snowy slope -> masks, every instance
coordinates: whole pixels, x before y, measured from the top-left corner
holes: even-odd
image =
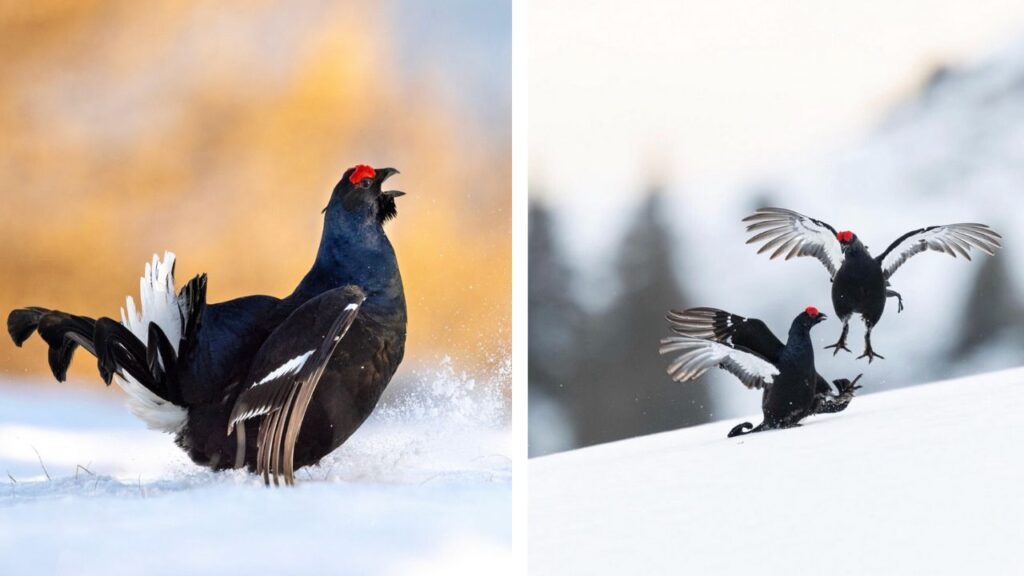
[[[386,396],[382,406],[351,440],[316,467],[299,470],[297,489],[267,490],[257,478],[242,472],[213,473],[191,464],[168,435],[148,430],[126,410],[114,393],[99,395],[32,382],[0,388],[0,554],[0,574],[230,574],[251,571],[288,574],[341,574],[478,573],[484,567],[506,569],[511,558],[511,437],[506,406],[498,385],[508,374],[483,383],[458,374],[446,363],[438,373],[414,376],[412,384]]]
[[[736,421],[725,421],[530,460],[530,568],[533,575],[600,574],[1020,574],[1024,528],[1024,368],[1008,370],[856,398],[845,413],[811,418],[800,428],[729,439],[724,436]]]

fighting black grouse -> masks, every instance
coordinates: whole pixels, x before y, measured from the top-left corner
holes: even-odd
[[[141,283],[140,309],[129,296],[119,322],[109,318],[94,319],[39,307],[16,309],[8,316],[8,332],[19,346],[36,331],[49,346],[49,365],[56,379],[63,382],[74,353],[79,346],[96,356],[100,373],[106,383],[116,382],[127,393],[129,408],[152,428],[170,432],[194,462],[217,470],[245,467],[262,475],[266,483],[294,483],[294,469],[315,463],[342,444],[370,415],[403,358],[406,335],[406,301],[395,253],[382,225],[396,215],[395,199],[402,191],[382,191],[382,184],[398,170],[358,165],[346,171],[326,206],[321,240],[313,266],[288,297],[250,296],[215,304],[206,303],[207,276],[199,274],[176,293],[173,276],[175,257],[171,252],[147,265]]]
[[[882,316],[888,297],[898,298],[898,313],[903,309],[902,296],[890,288],[889,279],[910,256],[929,250],[946,253],[955,258],[959,255],[970,261],[972,246],[992,256],[1000,246],[1000,235],[985,224],[961,223],[924,227],[902,235],[877,257],[872,257],[857,235],[850,231],[837,231],[827,223],[787,209],[777,208],[762,208],[742,220],[748,223],[747,231],[754,234],[746,243],[764,242],[757,253],[773,250],[771,259],[784,255],[787,260],[796,256],[814,256],[827,268],[832,282],[832,300],[836,314],[844,322],[839,340],[826,348],[850,351],[845,345],[852,313],[860,313],[866,328],[864,353],[857,358],[885,358],[873,351],[870,338],[872,330]]]
[[[729,437],[766,430],[798,426],[801,420],[813,414],[839,412],[845,409],[858,389],[859,374],[854,380],[838,379],[833,382],[838,392],[834,395],[828,382],[816,372],[810,329],[826,319],[826,315],[810,306],[792,321],[787,341],[784,345],[761,320],[747,318],[714,308],[699,307],[680,311],[671,311],[667,316],[672,331],[677,335],[661,339],[660,354],[678,354],[666,370],[678,382],[695,381],[711,368],[719,367],[736,376],[748,389],[763,389],[762,404],[763,422],[754,428],[748,421],[738,425],[729,432]]]

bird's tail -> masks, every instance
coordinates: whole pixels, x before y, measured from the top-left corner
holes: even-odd
[[[36,331],[49,346],[48,360],[53,375],[58,381],[65,382],[67,370],[76,349],[81,345],[95,356],[95,348],[93,342],[93,333],[96,321],[91,318],[73,315],[58,311],[53,311],[39,307],[16,309],[10,313],[7,322],[8,332],[18,347]]]
[[[765,429],[765,426],[763,422],[755,427],[749,422],[745,422],[734,426],[728,434],[728,438],[759,432]]]
[[[174,254],[166,253],[162,263],[157,257],[148,265],[141,281],[142,312],[137,312],[132,298],[128,297],[121,323],[109,318],[94,319],[39,307],[18,308],[8,315],[7,329],[15,344],[19,347],[36,331],[49,347],[49,366],[57,381],[65,381],[68,368],[78,347],[82,347],[96,357],[100,374],[106,384],[117,383],[128,395],[128,408],[151,428],[171,432],[177,432],[186,421],[187,413],[178,383],[176,365],[181,345],[193,340],[205,302],[206,280],[205,275],[197,276],[176,296],[173,284]]]

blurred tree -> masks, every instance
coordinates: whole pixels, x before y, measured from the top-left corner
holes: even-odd
[[[552,216],[546,207],[535,201],[530,202],[528,229],[529,282],[528,293],[529,313],[528,375],[530,396],[529,407],[529,448],[531,456],[573,448],[575,444],[575,424],[570,418],[572,403],[576,400],[567,393],[573,388],[565,386],[575,377],[578,362],[582,314],[571,293],[572,277],[557,243]]]
[[[965,304],[959,337],[954,346],[953,360],[960,360],[978,350],[986,344],[1004,339],[1002,333],[1007,330],[1014,330],[1018,332],[1017,339],[1021,341],[1020,326],[1024,325],[1024,307],[1013,283],[1006,265],[1007,255],[1004,251],[993,257],[984,259],[976,276]]]
[[[672,382],[665,373],[665,361],[657,352],[659,340],[667,334],[664,316],[669,308],[691,305],[677,279],[671,240],[662,217],[664,210],[662,193],[655,187],[649,194],[624,239],[616,264],[620,288],[613,302],[604,313],[590,319],[587,332],[585,358],[574,384],[573,406],[579,431],[579,445],[586,445],[695,425],[709,421],[712,411],[708,381],[701,381],[679,385]]]

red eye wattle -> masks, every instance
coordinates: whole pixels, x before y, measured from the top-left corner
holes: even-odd
[[[376,173],[374,169],[370,166],[361,164],[354,167],[353,171],[349,178],[350,183],[356,184],[366,178],[374,178]]]
[[[810,306],[805,309],[805,311],[808,315],[812,317],[816,317],[820,314],[819,310],[815,307],[814,306]]]

